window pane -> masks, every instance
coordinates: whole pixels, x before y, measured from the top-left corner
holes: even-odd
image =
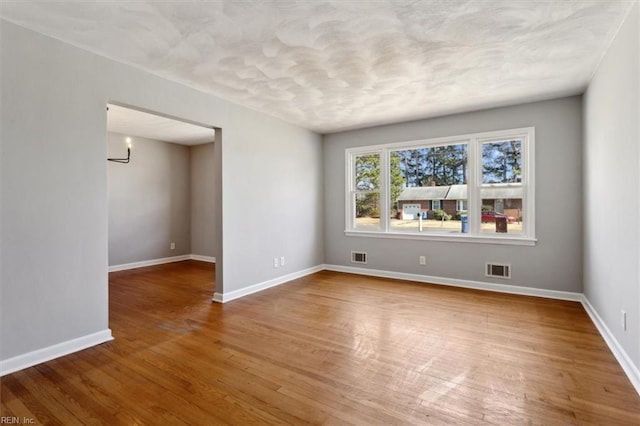
[[[419,187],[433,185],[437,186],[459,184],[465,184],[467,180],[467,144],[457,144],[455,145],[437,146],[391,151],[390,156],[390,172],[392,186],[397,185],[401,187]]]
[[[522,154],[521,152],[522,144],[521,140],[516,139],[514,140],[482,143],[482,184],[509,183],[517,183],[522,182]]]
[[[378,190],[380,187],[380,158],[379,154],[369,154],[365,155],[356,156],[355,163],[355,170],[354,189],[358,191],[365,191]]]
[[[376,229],[380,227],[380,198],[379,193],[355,193],[355,227],[361,229],[361,228],[368,229]]]
[[[467,144],[423,147],[403,150],[390,151],[390,230],[397,232],[431,232],[460,233],[462,229],[458,209],[458,199],[467,200]]]
[[[483,188],[482,210],[481,217],[481,232],[486,233],[497,233],[522,234],[523,230],[523,219],[522,198],[501,198],[494,196],[499,194],[489,194],[496,188]],[[518,187],[516,188],[506,188],[513,192],[522,192],[522,188]],[[498,188],[504,192],[505,188]],[[492,198],[483,198],[487,196]]]

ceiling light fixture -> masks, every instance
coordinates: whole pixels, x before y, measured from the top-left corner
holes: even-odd
[[[130,136],[126,138],[127,146],[127,157],[125,158],[108,158],[107,160],[109,161],[121,163],[125,163],[125,164],[130,162],[131,153],[131,149],[132,145]]]

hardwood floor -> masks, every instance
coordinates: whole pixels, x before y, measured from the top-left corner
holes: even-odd
[[[214,275],[212,264],[188,261],[110,274],[110,325],[116,340],[3,377],[1,381],[1,415],[30,418],[41,424],[191,424],[356,424],[360,425],[425,424],[521,424],[640,425],[640,399],[580,304],[329,272],[321,272],[224,305],[211,303]]]

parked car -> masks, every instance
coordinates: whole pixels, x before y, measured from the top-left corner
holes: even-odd
[[[482,214],[481,218],[481,222],[485,223],[490,222],[495,222],[497,217],[498,218],[506,218],[508,223],[513,223],[517,220],[512,216],[508,216],[504,214],[493,211],[483,211]]]

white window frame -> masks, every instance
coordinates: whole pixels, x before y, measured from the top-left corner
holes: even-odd
[[[384,160],[379,150],[367,150],[354,152],[347,156],[347,161],[350,165],[347,171],[347,207],[345,210],[350,213],[347,214],[347,222],[349,229],[357,230],[355,220],[355,214],[356,198],[358,194],[378,193],[380,198],[380,215],[381,213],[380,225],[376,230],[382,230],[384,220],[382,214],[388,214],[388,208],[385,210],[383,198],[387,193],[385,181],[386,181],[386,167],[382,166]],[[355,186],[355,160],[357,156],[380,155],[380,186],[378,190],[357,190]],[[367,229],[371,232],[371,227]]]
[[[468,201],[465,199],[459,199],[457,200],[456,201],[456,211],[466,211],[468,210]],[[467,208],[465,208],[464,203],[466,203],[467,204]]]
[[[431,200],[431,210],[435,211],[436,210],[442,210],[442,200],[438,199],[436,200]],[[436,202],[438,206],[438,208],[435,208],[434,206]]]
[[[535,165],[534,161],[535,145],[535,127],[520,128],[396,143],[345,149],[345,178],[345,235],[363,237],[409,239],[470,242],[498,244],[527,245],[533,246],[536,242],[535,229]],[[432,232],[401,232],[390,230],[389,169],[390,151],[467,143],[467,183],[468,193],[467,202],[469,222],[468,233],[447,234]],[[521,149],[523,173],[522,182],[517,184],[523,188],[523,212],[524,220],[522,234],[484,233],[480,231],[482,172],[482,162],[481,147],[484,142],[500,141],[519,138],[522,142]],[[353,196],[353,181],[355,177],[355,157],[368,154],[380,154],[380,211],[381,217],[379,229],[359,229],[355,227],[355,204]]]

